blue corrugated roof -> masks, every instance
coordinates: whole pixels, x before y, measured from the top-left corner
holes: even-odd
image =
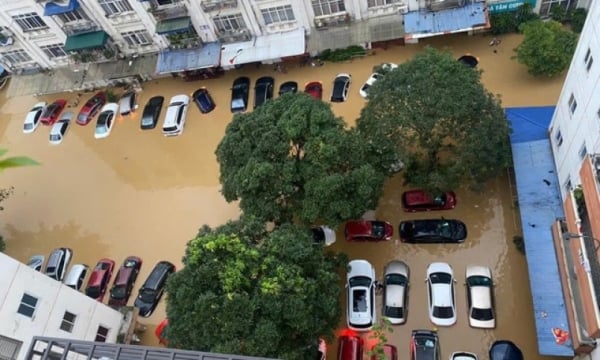
[[[506,114],[512,128],[511,143],[519,204],[533,304],[539,354],[543,355],[562,356],[574,356],[570,341],[564,345],[557,344],[552,333],[552,328],[557,327],[568,330],[567,316],[558,269],[557,259],[550,228],[556,218],[564,217],[558,182],[556,174],[550,142],[547,135],[547,130],[555,107],[540,107],[536,108],[507,108]]]
[[[79,8],[79,4],[78,0],[70,0],[68,5],[62,6],[57,4],[53,2],[49,2],[45,4],[44,11],[44,16],[52,16],[74,11]]]
[[[161,74],[165,74],[175,72],[215,67],[220,66],[221,48],[221,44],[217,42],[205,43],[201,48],[164,51],[159,54],[156,69],[156,73]]]
[[[481,26],[487,24],[487,17],[485,11],[485,3],[481,2],[476,2],[457,8],[435,11],[412,11],[404,15],[405,32],[408,34],[419,34],[453,32],[461,30],[466,30],[477,26]]]

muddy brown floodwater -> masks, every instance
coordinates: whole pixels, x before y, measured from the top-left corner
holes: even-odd
[[[520,40],[518,35],[502,37],[502,43],[494,48],[489,46],[490,37],[458,35],[434,38],[418,45],[377,50],[375,55],[342,64],[326,64],[319,68],[289,66],[286,74],[275,73],[272,66],[248,67],[228,72],[222,79],[190,82],[170,78],[144,83],[140,101],[142,107],[150,97],[160,94],[168,98],[179,93],[191,93],[200,86],[208,87],[218,106],[212,114],[202,116],[193,104],[190,109],[184,135],[165,139],[158,128],[152,131],[139,131],[139,111],[131,118],[119,119],[108,139],[94,140],[94,123],[82,127],[73,123],[61,146],[51,146],[48,142],[48,127],[39,127],[35,133],[26,135],[21,132],[24,117],[29,108],[39,100],[49,101],[63,97],[72,105],[78,95],[71,93],[53,96],[1,99],[1,147],[10,149],[11,155],[27,155],[41,162],[41,166],[9,170],[1,175],[0,187],[15,186],[15,194],[3,204],[1,232],[7,242],[7,253],[23,262],[35,254],[48,254],[54,247],[67,246],[74,250],[73,263],[95,264],[99,258],[109,257],[120,263],[127,255],[138,255],[145,261],[137,286],[141,284],[155,263],[164,259],[181,266],[181,259],[186,243],[203,223],[215,226],[240,215],[238,206],[225,202],[221,195],[214,151],[232,117],[229,111],[230,85],[234,78],[243,74],[254,80],[263,75],[273,75],[277,85],[292,79],[301,85],[317,79],[324,83],[324,98],[328,99],[335,73],[348,71],[353,77],[349,101],[331,107],[352,126],[364,103],[357,91],[370,74],[373,66],[385,62],[404,62],[427,45],[447,47],[458,57],[468,52],[479,57],[483,82],[490,91],[501,96],[504,106],[552,105],[556,103],[564,79],[535,79],[528,75],[525,68],[510,59]],[[454,267],[456,279],[458,322],[453,328],[439,328],[443,358],[458,350],[472,351],[484,358],[493,339],[513,339],[530,359],[551,359],[538,356],[525,258],[512,245],[512,236],[520,232],[519,216],[514,206],[514,195],[507,175],[490,182],[484,193],[475,194],[457,188],[458,204],[455,210],[437,214],[407,214],[401,210],[400,195],[404,189],[400,177],[390,179],[375,214],[377,218],[391,222],[396,227],[401,219],[442,216],[464,220],[469,229],[469,238],[462,245],[405,245],[396,241],[374,244],[345,243],[340,236],[332,249],[345,252],[352,258],[364,258],[373,263],[380,279],[385,264],[392,259],[402,259],[410,265],[411,279],[408,322],[387,335],[391,343],[397,346],[401,357],[407,356],[410,330],[418,328],[432,328],[426,308],[425,268],[432,261],[446,261]],[[467,322],[464,277],[465,267],[470,264],[490,265],[494,274],[498,321],[494,331],[470,329]],[[151,317],[143,320],[150,327],[142,338],[144,344],[156,345],[152,330],[165,317],[164,302]],[[337,345],[329,344],[329,353],[333,359]],[[83,94],[80,105],[91,95]],[[342,305],[345,312],[345,296]]]

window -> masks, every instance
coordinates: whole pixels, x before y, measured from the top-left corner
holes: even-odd
[[[176,0],[154,0],[157,5],[160,6],[164,5],[168,5],[172,4],[176,2]]]
[[[346,11],[345,6],[343,0],[312,0],[312,5],[315,16],[321,16],[334,14],[340,12]]]
[[[32,318],[35,311],[38,300],[39,299],[35,297],[28,294],[24,293],[21,300],[19,307],[17,311],[18,313],[26,316]]]
[[[368,6],[368,8],[371,8],[381,6],[390,5],[396,3],[397,3],[401,0],[367,0]]]
[[[290,21],[294,21],[295,17],[291,5],[284,5],[286,6],[281,6],[264,9],[261,10],[262,15],[266,25],[282,22]]]
[[[552,8],[557,7],[561,7],[565,10],[575,9],[577,6],[578,0],[542,0],[541,2],[539,16],[546,17],[550,16],[552,12]]]
[[[555,138],[556,146],[560,147],[561,146],[563,142],[563,138],[560,130],[557,130],[555,134]]]
[[[22,345],[23,344],[21,341],[0,335],[0,359],[17,359]]]
[[[569,192],[573,190],[573,188],[570,176],[569,176],[563,185],[566,192]]]
[[[67,23],[72,22],[83,20],[88,20],[87,16],[82,12],[79,10],[75,10],[73,11],[72,11],[57,15],[63,23]]]
[[[591,54],[591,50],[592,49],[588,48],[584,58],[584,61],[586,65],[586,70],[589,72],[593,63],[593,58]]]
[[[575,111],[577,107],[577,102],[574,96],[574,94],[571,94],[571,95],[568,102],[570,112],[572,115]]]
[[[10,51],[6,52],[0,54],[4,60],[14,66],[21,64],[21,63],[31,61],[32,59],[23,49],[19,49],[19,50]]]
[[[67,311],[65,311],[60,327],[61,330],[71,333],[73,329],[76,318],[76,315]]]
[[[18,15],[11,17],[21,28],[23,32],[26,32],[36,30],[49,28],[46,24],[42,19],[37,13],[27,13],[25,14]]]
[[[152,39],[150,34],[145,30],[136,30],[138,31],[133,31],[122,33],[123,38],[127,43],[131,47],[142,45],[148,45],[152,44]]]
[[[110,16],[119,14],[123,12],[128,12],[133,10],[131,6],[127,0],[98,0],[99,4],[102,8],[106,16]]]
[[[95,342],[106,342],[107,337],[109,332],[109,329],[100,325],[98,328],[95,340]]]
[[[579,157],[582,161],[584,159],[587,154],[587,148],[585,143],[584,142],[578,152]]]
[[[219,32],[226,32],[224,33],[230,32],[247,29],[241,14],[232,15],[216,16],[213,19],[215,26]]]
[[[40,47],[45,54],[49,59],[53,59],[62,57],[67,56],[67,54],[64,50],[64,45],[62,44],[50,44],[52,45],[48,45]]]

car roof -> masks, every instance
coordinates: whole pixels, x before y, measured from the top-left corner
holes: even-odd
[[[114,283],[119,285],[124,284],[126,284],[128,280],[132,274],[135,270],[134,268],[128,267],[121,267],[116,278]]]
[[[471,294],[472,306],[479,309],[488,309],[492,308],[491,295],[489,287],[479,286],[475,286],[470,288]]]
[[[353,235],[371,235],[372,223],[372,221],[364,220],[357,220],[355,221],[350,221],[346,222],[345,227],[346,231],[347,231]]]
[[[520,349],[512,342],[508,340],[498,340],[492,344],[489,353],[490,360],[523,360],[523,355]]]
[[[452,284],[436,283],[438,284],[431,284],[432,294],[432,305],[438,307],[446,307],[453,306],[452,288]]]
[[[489,278],[493,277],[491,275],[491,271],[489,267],[485,266],[469,265],[471,266],[467,266],[466,272],[466,276],[467,278],[471,276],[484,276]]]
[[[92,273],[88,281],[88,287],[91,286],[97,286],[101,285],[102,280],[107,270],[95,269]]]
[[[373,281],[375,277],[375,271],[371,263],[366,260],[358,259],[357,260],[353,260],[349,262],[348,267],[348,272],[347,274],[348,278],[356,276],[365,276],[371,278]]]
[[[433,202],[433,198],[424,190],[420,189],[413,189],[415,190],[410,190],[403,193],[402,197],[406,204],[406,205],[411,206],[423,204],[429,204]]]

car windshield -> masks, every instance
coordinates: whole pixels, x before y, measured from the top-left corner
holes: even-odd
[[[385,224],[382,222],[381,222],[376,221],[372,222],[372,232],[373,236],[378,237],[376,238],[381,238],[385,237]]]
[[[56,110],[57,110],[58,106],[59,105],[53,104],[52,104],[48,106],[45,111],[45,115],[47,116],[51,114]]]
[[[51,274],[55,273],[56,269],[56,267],[52,266],[48,266],[46,270],[47,273]]]
[[[485,309],[473,308],[471,312],[471,317],[474,319],[482,321],[486,321],[491,320],[495,317],[493,317],[493,312],[491,308]]]
[[[121,285],[117,286],[116,286],[111,289],[111,297],[114,299],[122,299],[126,297],[126,290],[125,286]]]
[[[85,121],[87,120],[87,116],[84,114],[79,114],[78,119],[80,121]]]
[[[245,91],[247,87],[248,86],[244,83],[237,83],[239,84],[234,84],[233,89],[238,90],[240,90]]]
[[[179,101],[178,102],[174,102],[169,105],[169,107],[178,107],[184,104],[182,103],[184,102]]]
[[[366,92],[370,87],[372,85],[366,84],[365,83],[362,87],[362,90]]]
[[[172,126],[168,127],[164,127],[163,130],[165,132],[173,132],[177,131],[177,127],[175,126]]]
[[[146,303],[152,303],[155,299],[155,291],[150,289],[146,289],[142,291],[140,295],[141,300]]]
[[[103,126],[106,125],[110,118],[112,118],[113,113],[108,111],[105,111],[100,114],[98,118],[97,123],[99,126]]]
[[[101,291],[100,287],[96,286],[91,286],[93,287],[88,287],[86,290],[86,295],[90,296],[88,297],[96,298],[100,296],[101,295]]]
[[[385,283],[389,285],[397,285],[406,286],[407,282],[407,280],[405,276],[398,274],[389,274],[385,276]]]
[[[454,316],[454,312],[452,307],[448,306],[443,306],[445,307],[434,307],[433,310],[433,316],[437,318],[448,319],[448,318],[452,318]]]
[[[241,110],[245,108],[245,103],[243,99],[239,98],[236,98],[232,100],[232,109],[237,110]]]
[[[367,277],[361,276],[356,276],[349,279],[349,283],[351,287],[361,286],[368,287],[371,285],[371,279]]]
[[[367,312],[368,308],[367,303],[367,291],[364,289],[355,289],[357,290],[353,290],[353,311],[356,312]]]
[[[452,280],[452,278],[450,274],[441,272],[438,272],[430,274],[430,282],[433,284],[450,284]]]
[[[25,123],[24,125],[24,129],[27,130],[28,130],[33,128],[33,124],[31,123]]]
[[[385,309],[385,316],[393,318],[403,318],[404,313],[404,309],[402,307],[398,307],[386,306]]]
[[[50,140],[55,141],[56,141],[60,140],[60,136],[57,134],[51,134],[50,136]]]
[[[128,260],[124,263],[124,267],[128,268],[132,268],[136,266],[137,262],[134,260]]]
[[[471,276],[467,278],[467,281],[468,285],[473,286],[478,286],[491,287],[492,285],[492,281],[489,277],[485,276],[481,276],[475,275],[477,276]]]

